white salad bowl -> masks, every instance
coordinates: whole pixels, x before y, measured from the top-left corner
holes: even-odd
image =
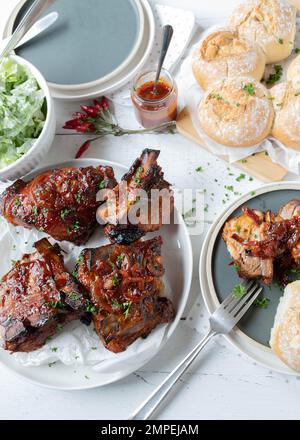
[[[31,63],[20,57],[15,55],[10,56],[20,64],[26,67],[30,71],[37,81],[40,87],[44,92],[47,105],[47,110],[45,122],[42,130],[38,138],[37,138],[32,146],[23,156],[4,168],[0,169],[0,181],[6,182],[15,180],[25,175],[38,166],[51,147],[55,134],[56,123],[55,116],[54,106],[47,83],[41,73]]]

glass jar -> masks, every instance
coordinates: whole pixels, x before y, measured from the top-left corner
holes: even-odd
[[[151,128],[160,124],[176,120],[177,116],[177,112],[178,90],[175,81],[171,75],[167,70],[162,69],[160,78],[157,84],[156,91],[154,91],[154,84],[156,73],[155,71],[147,71],[137,76],[133,83],[131,93],[132,101],[134,105],[136,116],[141,125],[146,128]]]

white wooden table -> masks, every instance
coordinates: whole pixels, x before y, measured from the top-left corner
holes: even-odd
[[[120,382],[103,388],[80,392],[61,392],[40,388],[24,381],[0,366],[0,419],[126,419],[135,408],[166,376],[188,349],[198,341],[207,324],[207,316],[200,293],[198,275],[198,262],[203,236],[192,238],[194,254],[194,276],[190,299],[185,315],[190,317],[181,323],[174,335],[163,351],[145,367]],[[300,378],[281,375],[256,364],[227,344],[223,337],[212,342],[192,368],[184,377],[172,397],[158,415],[162,419],[284,419],[299,418],[300,390]],[[180,188],[206,188],[208,210],[205,214],[205,231],[219,211],[224,209],[224,185],[234,185],[240,193],[260,187],[261,181],[245,179],[238,184],[235,179],[240,173],[233,169],[234,176],[229,176],[228,165],[203,150],[197,145],[177,135],[148,135],[127,138],[107,138],[99,142],[90,149],[89,156],[118,161],[128,166],[138,156],[143,147],[150,146],[161,149],[160,162],[163,166],[168,180]],[[160,3],[192,10],[196,15],[198,24],[203,28],[222,20],[238,2],[237,0],[159,0]],[[66,135],[61,128],[62,124],[77,107],[77,103],[67,104],[58,101],[56,105],[58,117],[57,136],[46,162],[73,158],[83,138],[78,135]],[[1,35],[6,18],[18,0],[0,0],[0,31]],[[118,109],[118,118],[125,127],[132,118],[127,110]],[[201,165],[203,173],[198,173],[194,170]]]

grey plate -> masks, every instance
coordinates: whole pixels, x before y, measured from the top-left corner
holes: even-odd
[[[240,330],[248,336],[258,342],[269,347],[270,331],[273,326],[274,319],[280,297],[282,296],[282,291],[274,283],[269,287],[264,287],[263,295],[271,300],[269,306],[265,309],[251,308],[250,310],[241,321],[239,325]],[[232,261],[225,245],[221,237],[221,232],[220,232],[214,246],[212,257],[212,277],[216,293],[220,302],[224,299],[234,287],[242,281],[238,276],[235,269],[229,265]],[[249,207],[264,211],[269,210],[277,212],[280,207],[292,199],[300,198],[300,190],[280,190],[265,193],[253,198],[245,204]],[[234,217],[242,213],[240,208],[235,210],[229,218]]]
[[[123,64],[133,51],[138,39],[140,28],[140,19],[136,2],[132,0],[58,0],[46,12],[56,11],[60,14],[57,22],[40,36],[15,51],[23,57],[35,65],[49,82],[64,85],[75,85],[88,83],[102,78],[110,74]],[[34,0],[28,0],[18,14],[14,24],[15,28]]]

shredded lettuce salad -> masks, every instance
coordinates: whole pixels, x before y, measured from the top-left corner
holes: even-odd
[[[9,57],[4,57],[0,62],[0,170],[14,162],[26,153],[30,149],[42,130],[44,124],[46,111],[46,105],[45,94],[40,88],[35,78],[28,69]]]

